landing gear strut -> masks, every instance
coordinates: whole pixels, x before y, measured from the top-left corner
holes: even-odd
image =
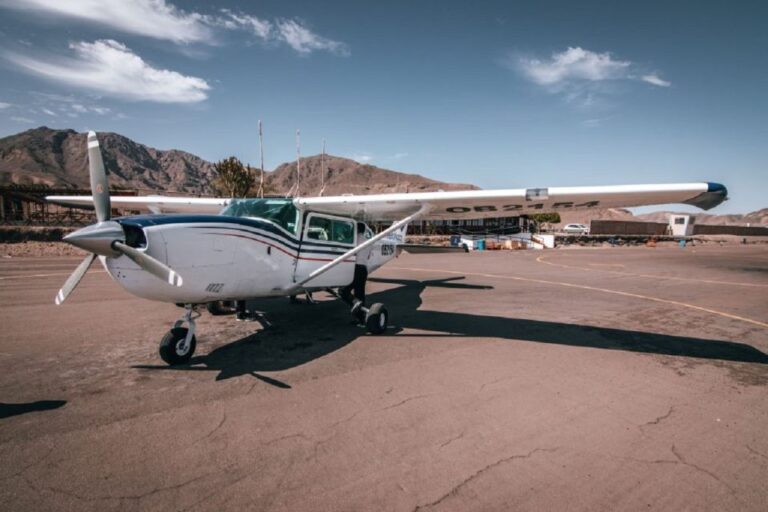
[[[195,319],[201,316],[195,306],[189,304],[185,306],[185,312],[181,319],[176,321],[173,328],[168,331],[162,339],[160,344],[159,351],[160,355],[164,362],[170,365],[175,365],[187,363],[193,355],[196,346],[195,329],[196,331]],[[188,328],[182,327],[184,323],[188,324]]]

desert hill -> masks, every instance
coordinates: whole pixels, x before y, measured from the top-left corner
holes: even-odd
[[[101,132],[99,138],[106,167],[110,173],[110,186],[137,189],[144,193],[182,193],[200,195],[213,195],[212,183],[217,176],[213,164],[189,153],[177,150],[159,150],[139,143],[119,134]],[[87,160],[86,134],[69,129],[58,130],[45,127],[41,127],[0,139],[0,185],[18,184],[23,185],[39,184],[60,188],[89,188],[89,180]],[[452,184],[429,179],[415,174],[406,174],[359,163],[350,159],[325,155],[326,195],[347,193],[364,194],[395,192],[476,189],[474,185]],[[302,194],[315,195],[321,190],[321,159],[318,155],[301,159]],[[287,193],[295,183],[296,162],[281,164],[275,171],[266,173],[266,185],[272,193]]]
[[[65,188],[87,188],[89,184],[87,157],[86,134],[69,129],[60,130],[41,127],[0,139],[0,185],[16,184],[27,185],[37,184]],[[176,150],[160,150],[137,143],[126,137],[115,133],[99,133],[105,164],[110,173],[110,185],[115,187],[203,194],[212,193],[210,183],[215,177],[213,165],[192,154]]]
[[[763,209],[745,214],[733,214],[715,215],[704,213],[697,213],[693,214],[696,218],[696,224],[719,225],[768,225],[768,208]],[[668,222],[669,215],[679,213],[680,212],[662,211],[637,216],[638,219],[653,222]]]
[[[475,185],[446,183],[434,180],[415,174],[409,174],[383,169],[346,158],[327,155],[324,157],[325,167],[325,195],[394,193],[399,192],[418,192],[444,190],[465,190],[478,189]],[[301,195],[318,195],[322,187],[322,155],[316,155],[301,159]],[[269,174],[266,180],[268,186],[273,190],[286,193],[295,184],[297,162],[283,163]]]

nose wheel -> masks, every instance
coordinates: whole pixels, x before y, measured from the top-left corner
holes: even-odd
[[[161,359],[169,365],[176,365],[188,363],[194,353],[196,346],[195,330],[196,326],[195,321],[200,315],[193,306],[187,305],[185,308],[185,313],[163,337],[160,343],[159,351]],[[182,327],[186,322],[189,327]]]

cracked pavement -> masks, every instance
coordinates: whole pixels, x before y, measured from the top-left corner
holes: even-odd
[[[768,321],[768,248],[708,247],[573,249],[547,252],[546,264],[536,261],[541,252],[493,252],[465,255],[404,255],[376,274],[370,285],[371,299],[387,303],[393,323],[384,337],[364,336],[339,304],[316,294],[318,305],[290,305],[278,299],[263,304],[276,329],[260,333],[257,326],[205,315],[199,320],[198,352],[190,366],[168,369],[157,357],[157,342],[181,310],[132,298],[102,274],[89,274],[67,304],[57,308],[51,299],[76,259],[20,258],[0,261],[0,277],[63,273],[60,277],[0,280],[0,408],[9,403],[0,420],[0,510],[380,510],[384,511],[517,510],[765,510],[768,496],[768,329],[758,326]],[[622,265],[623,273],[602,271]]]

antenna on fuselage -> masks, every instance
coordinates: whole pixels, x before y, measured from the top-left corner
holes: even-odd
[[[260,167],[261,171],[260,180],[260,184],[258,193],[258,197],[263,198],[264,196],[264,163],[263,142],[262,121],[259,119],[258,124],[259,139],[260,151]]]
[[[321,188],[319,194],[322,198],[325,188],[325,184],[324,180],[325,172],[325,165],[326,143],[325,139],[324,137],[323,142],[321,157]]]

